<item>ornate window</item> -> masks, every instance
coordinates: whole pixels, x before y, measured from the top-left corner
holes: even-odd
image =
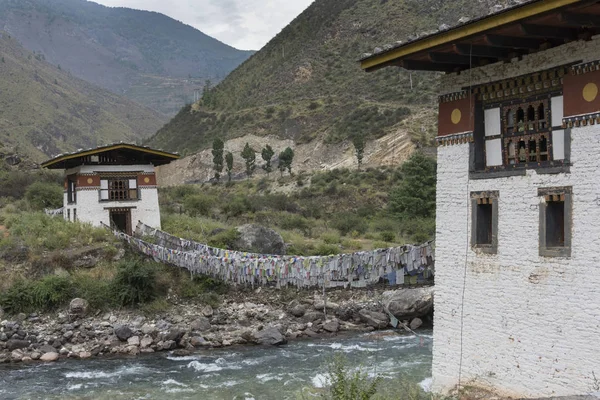
[[[124,201],[139,200],[140,197],[137,185],[137,180],[134,178],[131,179],[120,178],[116,179],[101,179],[100,200],[103,201]]]
[[[570,130],[563,128],[564,109],[562,92],[563,88],[563,76],[569,71],[567,66],[478,86],[472,89],[475,98],[474,107],[474,128],[470,170],[472,179],[485,179],[513,175],[523,175],[527,169],[539,169],[538,173],[554,173],[566,170],[570,164]]]

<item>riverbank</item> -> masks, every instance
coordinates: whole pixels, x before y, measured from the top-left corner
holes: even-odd
[[[89,316],[85,299],[75,299],[67,310],[48,314],[21,314],[4,319],[0,324],[0,363],[46,361],[55,361],[65,358],[85,359],[113,355],[133,356],[164,351],[170,351],[179,356],[189,355],[198,349],[207,349],[246,345],[278,345],[305,338],[331,337],[346,333],[358,333],[391,328],[389,311],[413,329],[431,325],[429,317],[432,311],[432,288],[402,289],[387,292],[385,288],[338,290],[327,291],[325,299],[321,291],[263,288],[253,290],[233,288],[223,295],[220,305],[185,303],[173,298],[167,309],[155,313],[127,310],[99,312]]]

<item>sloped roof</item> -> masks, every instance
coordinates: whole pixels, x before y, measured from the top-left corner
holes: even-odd
[[[369,71],[392,65],[396,65],[408,69],[454,72],[498,61],[507,61],[515,57],[562,44],[568,41],[588,38],[600,32],[600,8],[595,0],[513,0],[514,4],[508,7],[496,6],[489,15],[474,19],[461,18],[458,24],[452,27],[444,25],[420,37],[410,36],[407,41],[376,48],[374,53],[366,53],[360,60],[362,68]]]
[[[73,153],[61,154],[41,164],[42,167],[52,169],[65,169],[82,164],[85,157],[113,152],[119,152],[125,155],[129,155],[141,158],[146,162],[155,166],[164,165],[180,158],[179,154],[166,152],[166,151],[154,149],[146,146],[142,146],[120,142],[103,146],[83,150],[83,148]]]

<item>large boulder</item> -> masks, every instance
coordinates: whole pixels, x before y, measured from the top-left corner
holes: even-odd
[[[434,287],[422,287],[424,288],[404,289],[400,289],[393,291],[384,292],[384,305],[390,313],[400,320],[422,317],[428,315],[433,309],[433,299]]]
[[[277,328],[273,327],[269,327],[262,330],[257,331],[253,332],[253,342],[258,344],[267,345],[278,345],[285,344],[287,341]]]
[[[389,323],[388,315],[382,313],[363,309],[359,313],[361,320],[368,325],[377,329],[383,329],[387,327]]]
[[[11,339],[6,342],[6,348],[10,351],[11,351],[19,349],[24,349],[28,348],[31,343],[29,341],[25,340],[13,339]]]
[[[234,250],[245,251],[250,251],[262,254],[267,254],[284,255],[286,250],[285,242],[279,233],[269,228],[259,225],[253,224],[249,224],[238,227],[237,229],[240,235],[238,239],[234,243]]]
[[[88,310],[89,305],[87,301],[84,299],[79,298],[75,298],[70,302],[69,309],[69,313],[71,316],[82,317],[86,315]]]
[[[120,341],[126,341],[131,337],[133,336],[133,333],[131,329],[126,325],[120,325],[114,328],[114,333]]]
[[[191,322],[190,327],[192,331],[199,332],[209,331],[211,329],[211,325],[207,317],[199,317],[199,318]]]

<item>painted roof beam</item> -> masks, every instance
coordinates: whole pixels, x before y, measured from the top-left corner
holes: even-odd
[[[515,51],[502,48],[498,47],[491,47],[478,45],[462,44],[455,44],[453,47],[456,52],[461,55],[466,56],[472,56],[485,58],[506,59],[512,58],[518,55]]]
[[[540,39],[532,38],[515,37],[511,36],[497,35],[487,34],[489,35],[485,35],[485,41],[491,46],[507,48],[516,49],[535,50],[539,49],[544,40]]]
[[[561,22],[566,25],[571,26],[582,28],[600,28],[600,15],[563,12],[559,16]]]
[[[528,24],[520,24],[519,26],[522,32],[527,35],[530,36],[542,38],[548,38],[564,40],[576,40],[578,37],[578,32],[576,29],[553,26],[538,25]]]

